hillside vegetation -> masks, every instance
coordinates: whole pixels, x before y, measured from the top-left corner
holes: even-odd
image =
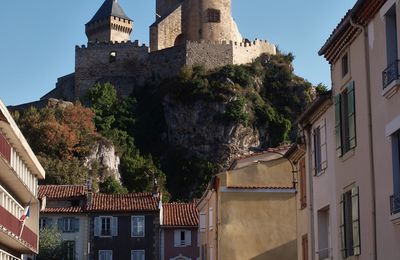
[[[156,85],[151,84],[136,90],[129,98],[119,98],[111,84],[95,85],[87,94],[86,100],[82,100],[89,108],[82,107],[79,103],[63,108],[31,109],[15,114],[15,119],[48,173],[45,183],[64,184],[83,184],[89,177],[97,181],[101,190],[107,192],[152,191],[156,182],[167,199],[170,195],[174,200],[184,200],[201,196],[211,176],[221,170],[230,163],[233,157],[241,153],[249,147],[255,151],[288,142],[295,138],[296,129],[292,126],[295,120],[313,98],[315,90],[311,84],[293,73],[293,54],[264,55],[251,64],[245,65],[230,65],[214,71],[207,71],[200,66],[182,68],[180,75]],[[96,142],[110,142],[114,145],[121,159],[120,170],[123,185],[108,177],[107,172],[96,162],[85,163],[85,158]],[[237,134],[225,139],[227,129]],[[217,129],[214,136],[210,136],[206,129]],[[246,145],[240,140],[250,140]],[[193,122],[190,117],[198,117]]]

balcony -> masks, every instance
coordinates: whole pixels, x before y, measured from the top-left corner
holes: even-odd
[[[400,193],[396,193],[390,197],[390,207],[391,215],[390,220],[395,224],[400,225]]]
[[[325,260],[330,259],[331,251],[331,249],[329,248],[324,248],[326,249],[321,249],[315,253],[318,255],[317,259],[320,260]]]
[[[6,252],[7,251],[0,250],[0,259],[11,260],[21,260],[20,258],[16,258],[16,257]]]
[[[382,95],[386,97],[386,98],[390,98],[392,96],[397,92],[398,88],[400,85],[399,64],[400,60],[396,60],[386,68],[382,73],[383,88]]]

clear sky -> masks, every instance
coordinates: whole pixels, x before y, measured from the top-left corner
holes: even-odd
[[[12,0],[2,2],[0,21],[0,98],[7,105],[14,105],[37,100],[42,96],[54,88],[57,78],[70,73],[74,72],[75,46],[87,43],[87,39],[84,32],[84,24],[90,20],[104,0]],[[266,39],[275,44],[284,52],[292,52],[296,57],[294,65],[296,73],[314,84],[323,83],[330,86],[330,71],[328,63],[316,54],[349,8],[353,7],[355,0],[233,0],[233,16],[237,23],[242,36],[249,39]],[[119,0],[127,15],[134,20],[134,29],[131,40],[139,39],[142,43],[148,43],[148,27],[154,21],[155,0]]]

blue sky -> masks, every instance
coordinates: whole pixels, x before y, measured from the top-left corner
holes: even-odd
[[[0,49],[1,53],[0,66],[0,99],[7,105],[15,105],[36,100],[54,88],[57,78],[70,73],[74,71],[74,57],[75,45],[81,45],[87,42],[84,30],[84,24],[90,20],[104,0],[37,0],[33,1],[21,0],[12,0],[2,2],[2,14],[0,18]],[[323,83],[330,86],[330,71],[328,63],[321,57],[317,53],[320,48],[348,9],[352,7],[357,0],[233,0],[233,16],[237,23],[242,36],[251,39],[266,39],[275,44],[284,52],[292,52],[296,57],[294,65],[295,72],[314,84]],[[155,0],[119,0],[121,5],[129,17],[134,20],[134,29],[131,40],[139,39],[142,43],[148,43],[148,27],[154,20]]]

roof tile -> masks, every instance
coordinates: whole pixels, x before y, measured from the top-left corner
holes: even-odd
[[[141,193],[119,194],[115,194],[111,195],[109,194],[93,193],[92,201],[90,205],[87,206],[87,211],[94,212],[108,211],[117,212],[145,211],[159,211],[159,197],[155,196],[151,193]]]
[[[199,223],[198,215],[198,211],[194,202],[190,203],[169,203],[163,204],[163,227],[197,227]]]
[[[85,196],[87,192],[86,187],[82,185],[40,185],[38,191],[38,197],[40,198],[45,197],[49,199],[65,199],[69,198]]]

